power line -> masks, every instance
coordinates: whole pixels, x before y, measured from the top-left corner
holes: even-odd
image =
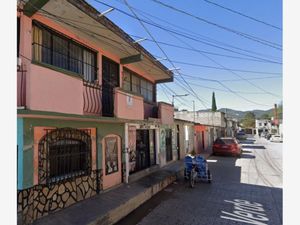
[[[248,78],[248,80],[259,80],[270,79],[279,78],[277,79],[282,79],[282,76],[265,76],[261,77],[256,77]],[[218,80],[221,82],[236,82],[243,81],[243,79],[226,79],[222,80]],[[188,78],[196,80],[200,78],[200,79],[204,77],[199,76],[187,75],[183,74],[183,76],[188,77]]]
[[[169,92],[169,94],[170,92],[172,96],[172,92],[174,95],[179,95],[171,89],[165,84],[160,84],[162,85],[166,88],[164,90]],[[181,104],[186,106],[189,107],[191,107],[184,102],[181,102],[178,98],[178,100]],[[179,96],[179,98],[183,99],[185,97]]]
[[[127,2],[126,0],[124,0],[124,1],[128,7],[140,22],[144,28],[151,37],[155,42],[158,47],[160,48],[164,55],[172,65],[172,67],[173,65],[175,69],[176,67],[170,60],[166,54],[160,46],[155,40],[151,34],[140,19],[130,7]],[[231,92],[243,99],[247,101],[258,105],[262,105],[266,106],[266,105],[255,102],[246,98],[242,96],[237,93],[236,93],[228,87],[220,82],[219,82],[220,84]],[[181,77],[181,73],[176,69],[177,73],[179,74],[181,78],[187,85],[197,97],[199,100],[199,97],[198,96],[186,81],[182,75]],[[202,104],[205,105],[203,101],[203,100],[200,99]],[[207,108],[209,107],[204,106]]]
[[[263,89],[258,86],[257,86],[240,75],[235,73],[234,72],[229,70],[229,71],[238,76],[249,83],[253,86],[257,87],[258,88],[268,94],[274,95],[276,95]],[[254,101],[248,99],[242,96],[235,92],[231,89],[229,88],[224,84],[219,81],[217,82],[220,83],[220,84],[231,92],[235,94],[245,100],[249,102],[254,103]],[[199,53],[202,55],[207,58],[211,61],[221,66],[225,69],[228,70],[228,68],[227,68],[222,65],[218,63],[214,60],[202,53]],[[183,41],[178,37],[174,37],[177,39],[181,42],[190,47],[193,48],[192,46],[191,46],[187,43]],[[174,36],[173,34],[170,35]],[[259,104],[261,105],[260,102]]]
[[[51,18],[60,22],[64,23],[73,27],[86,33],[90,33],[95,36],[95,35],[109,40],[110,41],[117,43],[119,45],[114,45],[110,43],[105,41],[102,39],[101,41],[107,44],[120,50],[121,51],[125,52],[124,49],[121,49],[120,46],[123,46],[123,43],[117,41],[99,34],[92,32],[77,25],[73,25],[72,23],[68,22],[64,22],[63,19],[56,18],[56,16],[50,14]],[[237,69],[229,68],[226,69],[222,67],[218,67],[210,66],[206,65],[196,64],[185,62],[173,60],[170,60],[175,63],[188,65],[197,67],[201,67],[213,69],[223,70],[227,70],[229,69],[233,71],[244,72],[248,73],[267,74],[276,74],[280,75],[281,73],[268,72],[262,71],[254,71]],[[133,47],[129,45],[125,45],[127,46],[132,48]],[[142,63],[149,65],[145,62]]]
[[[228,92],[226,93],[230,92],[230,91],[223,89],[212,87],[207,86],[196,83],[193,83],[190,85],[200,87],[208,89],[215,90],[223,92]],[[234,91],[235,93],[254,95],[260,95],[265,93],[263,92],[252,92],[238,91]]]
[[[201,67],[213,69],[224,70],[228,70],[242,72],[248,73],[263,74],[282,75],[281,74],[283,73],[272,72],[258,71],[246,70],[236,69],[220,67],[211,66],[199,64],[189,63],[190,62],[185,62],[173,60],[171,61],[178,64],[188,65],[190,66]]]
[[[170,61],[169,58],[165,52],[161,47],[156,41],[150,32],[143,23],[130,6],[126,0],[124,0],[124,4],[125,2],[126,4],[130,10],[139,21],[142,26],[148,34],[156,44],[163,54],[168,60],[174,68],[176,68],[177,67],[173,64],[174,63]],[[189,88],[195,95],[196,97],[197,95],[197,98],[206,109],[207,107],[201,98],[199,98],[199,97],[190,86],[185,80],[182,76],[182,78],[183,80]],[[178,73],[180,74],[177,69],[175,69]]]
[[[161,18],[137,8],[133,7],[131,7],[142,14],[147,15],[158,20],[159,21],[166,23],[181,30],[184,30],[190,33],[185,33],[185,34],[196,37],[200,39],[208,41],[213,43],[220,44],[226,46],[242,51],[250,53],[257,55],[274,58],[273,56],[268,55],[245,49],[240,48],[220,41],[218,41],[210,37],[196,33],[195,32],[185,28],[185,27],[178,26],[177,24],[174,24],[169,21],[165,20]],[[121,4],[125,4],[120,0],[114,0],[121,3]],[[166,27],[166,29],[171,29],[167,27]],[[133,36],[132,34],[131,36]]]
[[[158,43],[176,47],[187,49],[192,51],[205,53],[210,54],[223,56],[235,58],[246,59],[248,58],[243,58],[232,56],[225,55],[214,53],[198,50],[194,48],[187,48],[166,43],[160,42],[158,42]],[[170,61],[176,62],[180,64],[184,64],[194,66],[210,68],[215,69],[219,69],[224,70],[224,68],[219,67],[215,67],[204,65],[195,64],[189,63],[172,60]],[[99,34],[98,34],[82,28],[83,27],[77,27],[77,29],[79,29],[83,31],[92,33],[94,35],[104,38],[121,45],[125,45],[122,43],[117,41]],[[258,71],[241,70],[237,69],[230,69],[232,70],[242,72],[254,73],[271,74],[280,74],[278,73],[274,73]],[[57,17],[56,15],[50,15],[50,16],[53,20],[53,17]],[[282,64],[277,62],[271,61],[266,61],[268,62]],[[125,46],[133,48],[132,47],[132,46],[124,44],[126,45]],[[69,21],[75,21],[80,23],[80,21],[72,20]],[[138,37],[140,36],[131,35],[134,37]],[[55,19],[60,22],[62,21],[57,19]],[[69,23],[65,23],[69,25],[71,24]],[[150,41],[155,42],[152,40],[147,40]],[[44,14],[42,14],[45,16],[48,16]],[[61,19],[61,17],[59,17],[57,18]],[[113,45],[116,47],[119,47],[117,46]],[[248,60],[252,60],[254,59],[250,59]],[[63,20],[65,19],[64,17]],[[257,61],[259,60],[254,60]]]
[[[212,52],[204,51],[202,50],[189,48],[173,44],[160,41],[156,41],[160,44],[172,47],[177,48],[183,49],[195,52],[201,52],[212,55],[220,56],[230,58],[245,60],[259,62],[264,63],[268,63],[281,64],[283,63],[275,61],[264,59],[259,57],[255,57],[247,54],[239,53],[238,53],[234,51],[235,54],[246,55],[244,56],[252,57],[252,59],[250,58],[240,57],[236,56],[228,55]],[[142,38],[136,35],[130,35],[130,36],[138,38]],[[145,41],[148,41],[153,42],[153,40],[146,39],[148,40]]]
[[[252,82],[248,80],[242,76],[238,74],[226,67],[219,63],[215,60],[203,53],[200,53],[200,54],[214,63],[220,66],[224,69],[233,74],[236,76],[237,76],[253,86],[261,90],[267,94],[274,96],[279,97],[279,96],[268,91],[267,91],[264,89],[260,87]],[[176,37],[178,40],[190,47],[193,48],[192,46],[191,46],[187,43],[182,40],[178,37]],[[225,85],[223,84],[222,84],[223,86]]]
[[[149,25],[153,26],[162,30],[171,32],[172,33],[186,38],[203,44],[211,46],[217,48],[227,51],[236,53],[237,54],[238,54],[245,55],[243,54],[230,49],[226,48],[213,44],[203,41],[200,40],[192,37],[190,35],[186,35],[177,31],[171,30],[163,27],[157,24],[152,23],[148,21],[141,19],[139,19],[143,22]],[[115,7],[98,0],[94,0],[94,1],[109,7],[114,7],[116,11],[118,11],[134,19],[136,19],[135,17],[128,13]],[[256,58],[253,56],[249,56],[248,54],[249,57],[253,57]]]
[[[169,101],[171,103],[172,102],[170,98],[166,92],[166,90],[162,88],[160,89],[162,90]]]
[[[251,55],[235,52],[233,53],[247,56],[252,58],[249,58],[241,57],[230,55],[222,54],[214,52],[205,51],[197,49],[193,49],[173,44],[160,41],[156,41],[160,44],[172,47],[177,48],[183,49],[196,52],[202,52],[208,54],[224,57],[237,59],[253,61],[263,63],[268,63],[281,64],[283,63],[279,62],[262,58],[256,57],[255,57]],[[70,21],[99,28],[100,29],[106,29],[103,27],[101,27],[97,25],[88,23],[81,21],[63,17],[55,15],[56,17],[61,19]],[[136,35],[130,34],[128,34],[132,37],[137,38],[143,38],[141,37]],[[45,16],[47,16],[47,14],[39,13],[38,14]],[[153,42],[153,40],[146,39],[145,41],[148,41]],[[125,45],[128,46],[130,45]]]
[[[279,27],[263,21],[253,17],[240,12],[224,6],[215,2],[214,2],[207,0],[202,0],[210,4],[214,5],[218,7],[226,10],[239,15],[243,17],[247,18],[254,21],[268,26],[279,30],[281,31],[283,30]]]
[[[282,50],[281,48],[282,46],[278,44],[262,39],[245,33],[238,31],[232,29],[218,24],[214,22],[212,22],[208,20],[192,14],[185,11],[172,6],[164,3],[160,1],[156,0],[150,0],[156,3],[165,7],[181,13],[189,16],[198,20],[214,26],[232,33],[234,33],[245,38],[259,43],[270,47],[278,50]],[[275,47],[278,46],[280,47]]]

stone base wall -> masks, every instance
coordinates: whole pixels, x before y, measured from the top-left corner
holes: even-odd
[[[103,190],[102,170],[93,170],[89,176],[85,176],[73,178],[59,182],[51,184],[45,184],[37,185],[27,189],[19,190],[17,194],[18,205],[18,213],[21,214],[22,222],[21,224],[30,224],[35,220],[51,213],[67,207],[75,203],[80,201],[91,197],[95,195],[97,191],[97,184],[99,191]],[[97,179],[97,174],[98,176],[98,182]],[[20,224],[20,221],[17,222]]]

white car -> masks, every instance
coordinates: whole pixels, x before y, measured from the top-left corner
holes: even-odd
[[[283,142],[282,137],[279,135],[272,135],[270,139],[271,142]]]

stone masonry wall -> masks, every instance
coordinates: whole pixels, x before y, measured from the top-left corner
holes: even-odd
[[[80,201],[91,197],[95,195],[97,190],[97,185],[99,185],[99,190],[103,190],[102,170],[93,170],[89,176],[77,177],[51,184],[47,184],[37,185],[33,187],[23,190],[18,191],[17,195],[18,205],[18,213],[21,213],[22,223],[20,224],[30,224],[35,220],[56,211],[67,207],[75,203]],[[99,183],[97,184],[97,173],[98,171],[98,179]]]

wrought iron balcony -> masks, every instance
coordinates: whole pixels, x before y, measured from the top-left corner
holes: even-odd
[[[89,114],[101,115],[102,106],[101,95],[102,94],[101,87],[100,85],[96,83],[92,83],[85,81],[83,83],[83,100],[84,98],[83,105],[83,109],[84,113]]]

